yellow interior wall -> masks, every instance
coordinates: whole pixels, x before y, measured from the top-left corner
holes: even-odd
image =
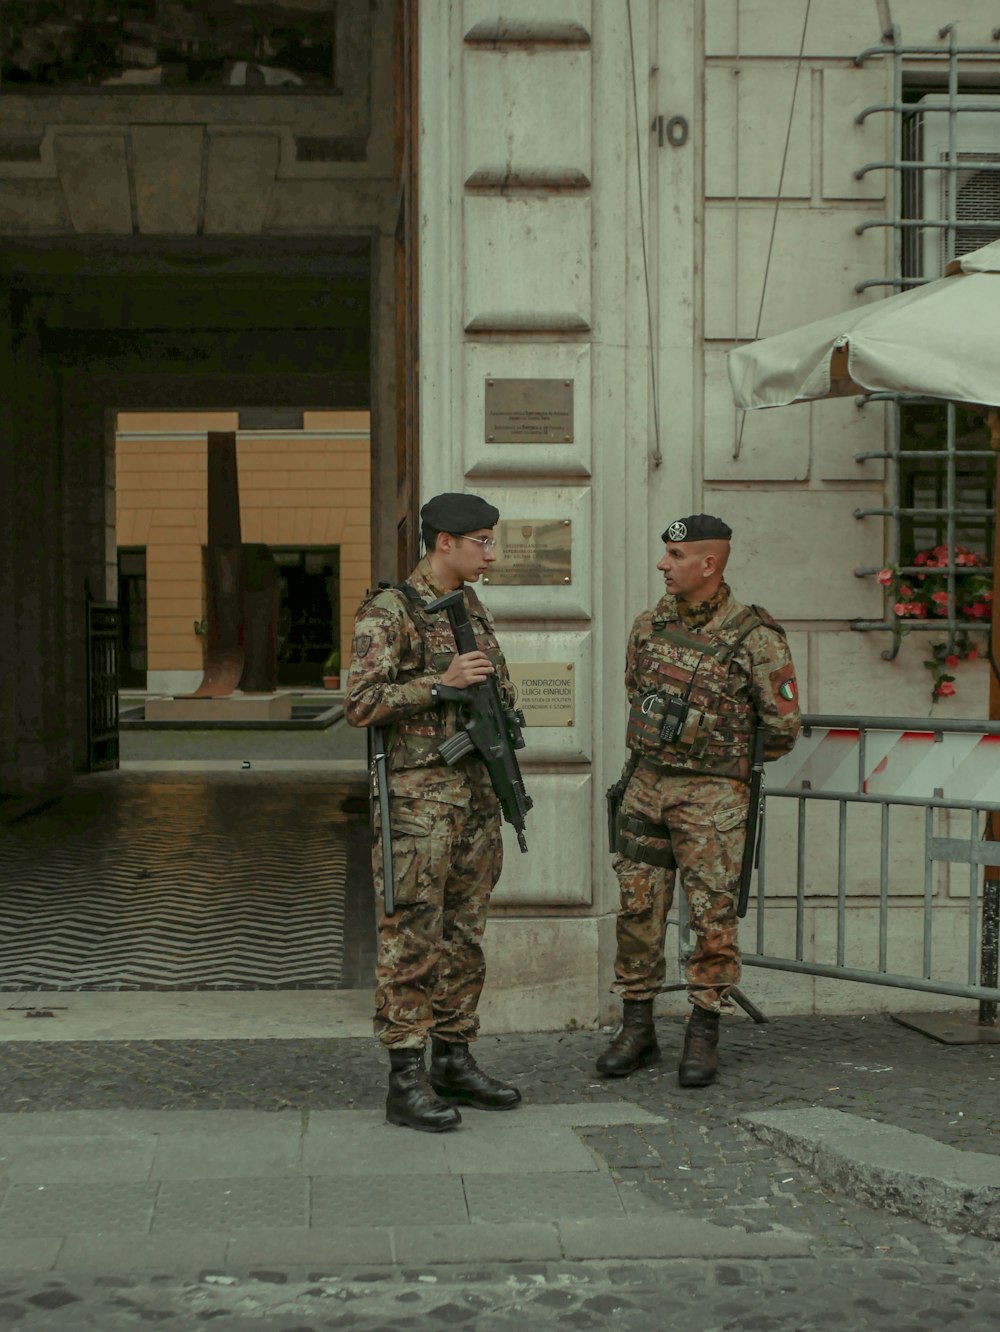
[[[194,670],[203,667],[202,641],[193,628],[205,613],[201,549],[207,541],[206,439],[169,439],[170,432],[237,430],[237,414],[233,413],[119,413],[116,466],[117,545],[146,548],[148,607],[148,669],[153,670]],[[304,412],[303,430],[332,432],[329,438],[237,438],[242,541],[294,547],[340,546],[340,647],[345,659],[352,639],[354,611],[370,582],[370,465],[368,412]],[[137,440],[126,437],[138,432],[164,434],[160,440]]]

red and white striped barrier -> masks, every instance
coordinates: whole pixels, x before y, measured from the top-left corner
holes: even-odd
[[[916,730],[888,730],[812,727],[809,734],[801,736],[791,753],[766,766],[766,792],[811,790],[828,794],[861,795],[929,800],[936,798],[977,805],[1000,804],[1000,735],[986,735],[970,732],[937,734]],[[861,734],[865,736],[863,764],[861,757]]]

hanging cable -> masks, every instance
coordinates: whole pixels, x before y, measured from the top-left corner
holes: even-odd
[[[734,194],[733,217],[733,309],[732,313],[734,336],[738,344],[739,330],[741,267],[740,240],[741,179],[740,136],[741,63],[740,4],[735,5],[735,63],[732,72],[734,84]],[[742,441],[742,430],[740,429],[734,442],[733,458],[738,457]],[[740,415],[740,424],[744,418]]]
[[[640,229],[647,312],[652,405],[655,447],[652,457],[654,467],[659,468],[663,462],[660,438],[657,361],[655,347],[644,206],[645,199],[642,169],[642,141],[640,133],[636,68],[632,18],[632,0],[627,0],[627,17],[628,25],[638,183]]]
[[[796,65],[791,102],[777,190],[775,200],[768,248],[759,305],[754,334],[754,341],[759,337],[764,303],[776,232],[776,227],[794,119],[794,112],[811,7],[811,0],[806,0],[806,4],[799,49]],[[740,422],[738,437],[732,457],[739,458],[746,416],[745,410]],[[738,327],[736,330],[735,345],[740,343]]]

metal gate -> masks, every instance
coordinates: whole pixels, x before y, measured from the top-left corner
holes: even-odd
[[[742,954],[747,965],[980,1000],[980,1022],[995,1022],[997,1005],[1000,842],[988,839],[1000,826],[1000,723],[867,717],[805,716],[802,736],[792,752],[766,768],[765,818],[752,905],[756,907],[754,948]],[[827,949],[807,943],[808,923],[819,911],[833,914]],[[773,946],[778,933],[790,938],[790,923],[795,936],[792,948]]]
[[[88,767],[90,771],[113,770],[119,766],[119,707],[118,702],[121,619],[118,605],[94,602],[87,596],[87,662],[88,668],[87,691],[87,741]]]

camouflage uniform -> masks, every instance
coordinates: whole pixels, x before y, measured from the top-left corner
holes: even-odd
[[[669,595],[636,619],[628,642],[625,681],[631,707],[627,743],[638,761],[622,802],[622,821],[633,818],[669,828],[669,841],[639,833],[631,846],[660,850],[672,844],[677,870],[648,865],[619,852],[613,860],[621,897],[617,926],[616,982],[611,989],[627,1000],[649,1000],[664,986],[664,934],[678,869],[682,877],[695,948],[685,967],[690,1000],[716,1013],[732,1006],[728,993],[741,979],[736,907],[749,795],[749,752],[754,728],[764,728],[766,758],[775,758],[792,747],[800,726],[793,668],[783,631],[764,611],[737,603],[724,582],[710,601],[689,605]],[[675,744],[660,739],[666,697],[686,695],[692,706]]]
[[[482,941],[490,895],[502,868],[502,848],[499,806],[484,765],[474,753],[450,767],[439,757],[438,746],[458,729],[456,704],[435,705],[430,694],[457,651],[447,614],[427,615],[399,589],[389,588],[365,599],[356,618],[344,714],[351,725],[387,727],[395,906],[394,916],[384,915],[381,837],[373,849],[378,934],[375,1034],[387,1048],[423,1047],[429,1035],[464,1044],[476,1039],[479,1022],[476,1010],[485,975]],[[503,697],[512,704],[513,694],[491,616],[468,585],[464,595],[478,646],[494,663]],[[406,581],[425,604],[445,594],[425,557]]]

